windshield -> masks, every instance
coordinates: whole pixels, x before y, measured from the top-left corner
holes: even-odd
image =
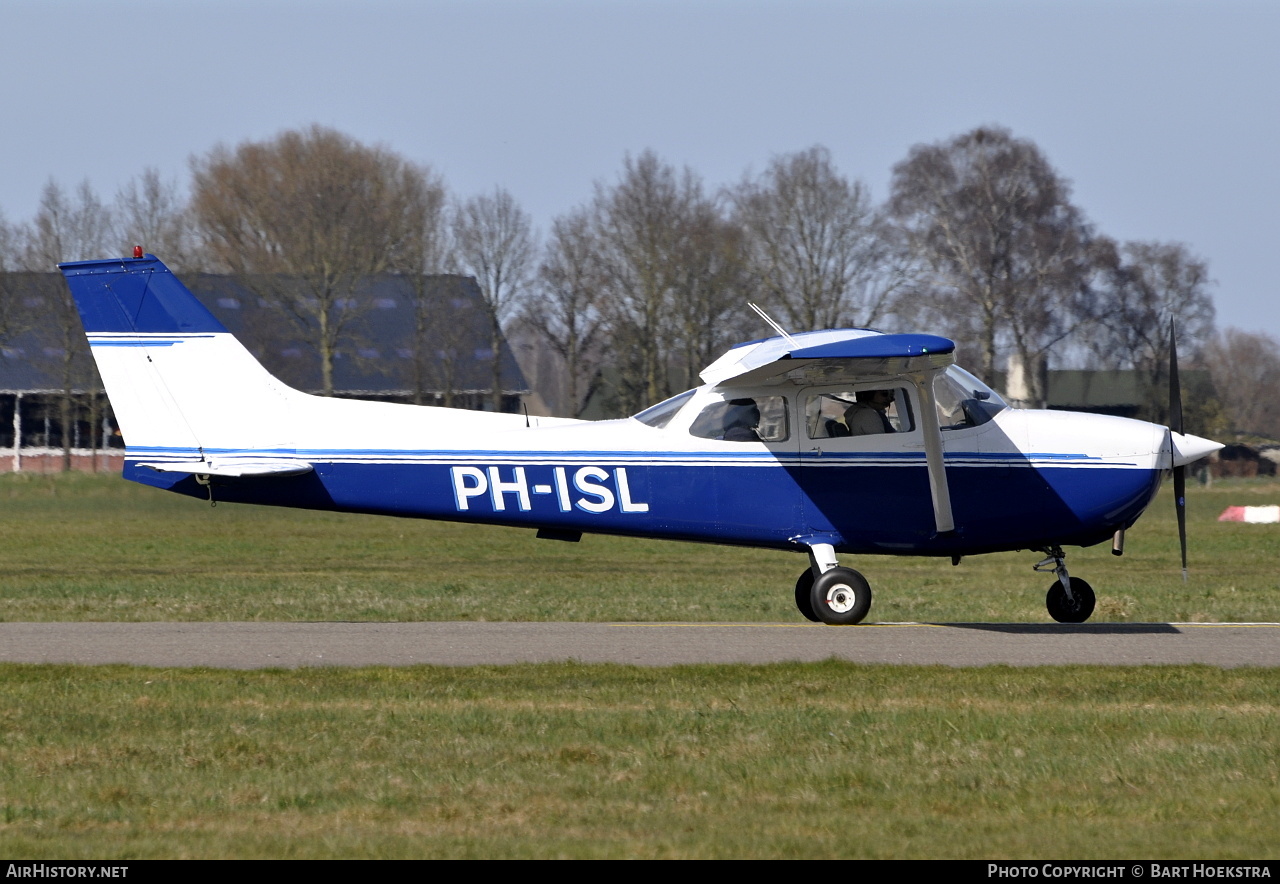
[[[934,382],[934,395],[936,400],[940,426],[943,430],[960,428],[984,424],[1007,406],[1002,398],[976,377],[958,366],[953,365],[937,376]]]
[[[693,395],[696,390],[689,390],[652,406],[634,415],[635,419],[651,427],[660,429],[665,427],[679,410]]]

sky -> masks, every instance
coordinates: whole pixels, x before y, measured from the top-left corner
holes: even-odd
[[[675,167],[689,166],[713,189],[761,171],[774,156],[824,144],[845,176],[865,182],[878,202],[887,197],[893,168],[915,144],[941,142],[981,125],[996,124],[1036,143],[1071,186],[1074,201],[1099,232],[1123,241],[1181,242],[1209,265],[1220,326],[1280,335],[1280,289],[1273,280],[1280,193],[1280,3],[1261,0],[1018,0],[335,0],[4,0],[0,44],[0,212],[11,223],[29,220],[49,179],[70,190],[86,179],[105,200],[149,166],[185,188],[191,157],[317,122],[432,167],[460,197],[506,187],[544,231],[555,217],[589,201],[596,183],[615,183],[627,156],[651,149]]]

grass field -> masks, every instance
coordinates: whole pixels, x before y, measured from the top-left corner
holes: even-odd
[[[15,859],[219,857],[831,857],[1280,859],[1280,688],[1275,670],[1175,667],[929,668],[828,663],[640,669],[560,664],[506,667],[323,669],[239,672],[102,667],[0,665],[0,854]],[[598,537],[574,545],[536,541],[528,531],[206,504],[103,477],[0,476],[0,618],[7,620],[797,620],[789,590],[805,560],[788,554]],[[1280,621],[1279,527],[1216,523],[1225,505],[1280,503],[1280,484],[1237,481],[1191,490],[1192,579],[1180,582],[1175,527],[1167,491],[1132,533],[1122,560],[1103,547],[1069,553],[1072,570],[1099,590],[1098,620]],[[1032,573],[1035,554],[1007,554],[964,561],[857,558],[877,592],[872,620],[1044,622],[1045,575]]]
[[[7,621],[94,620],[693,620],[768,621],[797,619],[791,588],[807,560],[796,554],[588,535],[579,544],[539,541],[527,530],[220,504],[216,506],[105,476],[2,476],[0,480],[0,618]],[[1100,600],[1093,621],[1280,621],[1280,527],[1216,522],[1226,505],[1280,503],[1280,483],[1237,481],[1188,490],[1192,579],[1181,583],[1172,502],[1167,489],[1129,535],[1125,557],[1111,557],[1108,545],[1067,552],[1071,572],[1092,582]],[[1053,577],[1033,572],[1034,552],[972,557],[953,568],[948,560],[861,556],[847,562],[865,572],[876,594],[870,621],[1047,621],[1043,596]]]
[[[577,665],[230,672],[0,665],[5,702],[0,715],[0,855],[16,858],[279,857],[599,857],[807,858],[811,857],[1260,859],[1280,857],[1280,734],[1276,727],[1275,671],[1200,667],[969,669],[869,666],[831,663],[656,669]]]

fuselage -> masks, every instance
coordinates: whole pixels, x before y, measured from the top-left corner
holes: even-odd
[[[978,422],[961,417],[942,429],[942,437],[955,531],[938,532],[931,507],[920,399],[909,385],[900,383],[896,431],[877,435],[833,436],[817,402],[838,401],[844,387],[798,386],[720,389],[710,384],[690,392],[653,421],[554,422],[511,415],[461,414],[443,409],[287,395],[278,406],[279,432],[270,446],[130,448],[126,477],[193,495],[224,500],[530,527],[565,533],[605,533],[801,550],[817,537],[841,552],[910,555],[951,555],[1096,543],[1133,523],[1151,500],[1168,465],[1168,432],[1164,427],[1123,418],[989,406]],[[312,472],[294,477],[212,478],[212,489],[188,477],[137,464],[189,459],[199,454],[207,457],[296,459],[311,464]],[[725,402],[746,397],[772,404],[772,425],[762,439],[739,441],[716,438],[697,422]]]

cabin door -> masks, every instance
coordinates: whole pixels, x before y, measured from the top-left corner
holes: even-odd
[[[805,517],[811,534],[835,534],[847,543],[891,551],[894,547],[912,545],[933,533],[932,512],[917,391],[903,379],[802,389],[797,405],[801,420],[798,429],[800,465],[799,480],[805,502]]]

